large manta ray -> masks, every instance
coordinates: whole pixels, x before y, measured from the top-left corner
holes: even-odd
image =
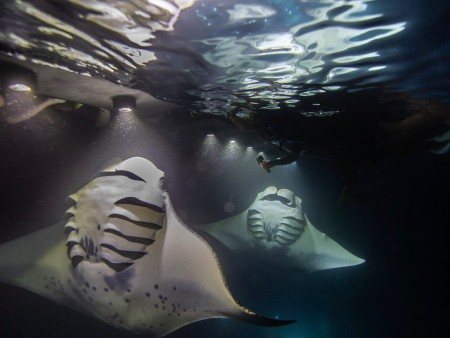
[[[174,210],[169,197],[162,189],[164,174],[149,161],[142,158],[130,158],[101,172],[88,184],[70,197],[75,203],[67,212],[68,220],[66,226],[55,225],[0,246],[0,280],[23,288],[96,317],[114,326],[159,337],[163,336],[189,323],[209,318],[222,317],[232,317],[264,325],[283,325],[291,321],[278,321],[259,316],[238,304],[227,287],[216,256],[207,243],[180,221]]]
[[[231,250],[241,255],[250,256],[266,264],[271,264],[275,267],[290,270],[307,272],[362,264],[364,260],[353,255],[328,236],[314,227],[306,216],[302,206],[302,200],[291,191],[286,189],[278,189],[274,187],[269,187],[257,195],[252,205],[245,211],[233,217],[203,226],[202,229],[214,237]]]

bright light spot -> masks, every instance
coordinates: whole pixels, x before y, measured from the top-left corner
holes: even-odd
[[[229,22],[234,23],[239,21],[243,21],[251,19],[267,18],[276,14],[276,11],[272,8],[260,5],[236,4],[238,5],[234,5],[234,8],[226,11],[229,13]]]
[[[9,89],[17,91],[26,92],[31,92],[32,90],[32,88],[24,84],[17,83],[15,84],[10,84],[8,87]]]
[[[207,137],[214,137],[214,134],[207,134]]]
[[[375,66],[368,69],[368,71],[376,71],[381,70],[387,67],[384,65],[380,66]]]
[[[254,149],[250,146],[246,148],[248,149],[246,150],[250,150]]]
[[[235,143],[237,141],[233,140],[230,140],[230,143]]]
[[[122,107],[117,110],[121,113],[129,113],[133,112],[133,109],[130,107]]]

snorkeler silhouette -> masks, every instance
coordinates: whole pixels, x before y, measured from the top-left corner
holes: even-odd
[[[298,160],[305,152],[332,160],[341,179],[340,205],[345,204],[353,198],[358,188],[360,172],[365,164],[372,163],[384,158],[401,158],[422,150],[429,150],[437,154],[443,153],[448,147],[437,137],[449,131],[450,107],[448,103],[430,99],[414,99],[407,93],[388,93],[384,92],[370,99],[375,103],[368,108],[367,102],[355,97],[344,102],[338,112],[327,117],[307,116],[296,111],[286,111],[282,113],[259,113],[248,114],[243,117],[238,116],[236,112],[229,113],[228,118],[240,130],[252,132],[260,138],[269,143],[278,146],[285,156],[272,160],[267,160],[259,156],[257,160],[258,164],[269,173],[274,166],[290,164]],[[361,105],[367,108],[364,112],[360,111]]]

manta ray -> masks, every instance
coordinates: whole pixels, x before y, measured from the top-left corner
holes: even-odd
[[[309,272],[321,270],[362,264],[364,260],[353,255],[332,239],[312,225],[305,213],[302,206],[302,200],[291,191],[286,189],[280,189],[272,186],[259,193],[250,207],[243,212],[233,217],[200,227],[201,229],[214,237],[231,250],[240,255],[250,256],[266,264],[271,264],[275,267],[288,270]]]
[[[208,318],[231,317],[263,325],[276,326],[291,323],[262,317],[238,304],[227,287],[218,259],[209,245],[177,217],[168,195],[163,189],[164,173],[148,160],[136,157],[110,166],[99,173],[85,186],[70,197],[74,204],[67,212],[67,223],[53,226],[9,242],[0,246],[0,281],[24,288],[50,299],[95,317],[113,326],[156,337],[161,337],[187,324]]]

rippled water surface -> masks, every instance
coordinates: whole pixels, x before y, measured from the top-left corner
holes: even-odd
[[[161,99],[187,104],[197,111],[222,115],[237,107],[242,110],[294,108],[301,106],[307,97],[318,97],[331,93],[345,93],[366,90],[384,86],[397,90],[428,90],[432,96],[442,95],[442,77],[450,75],[445,61],[449,50],[429,27],[433,20],[441,20],[445,12],[445,2],[433,2],[433,9],[423,1],[408,1],[408,5],[401,1],[369,0],[300,0],[220,1],[216,0],[106,1],[79,0],[65,1],[36,1],[10,0],[1,3],[3,29],[0,33],[1,51],[22,58],[91,76],[103,77],[116,83],[141,89]],[[317,108],[310,111],[312,115],[325,113]],[[434,75],[439,75],[440,91],[436,89],[438,79]]]

